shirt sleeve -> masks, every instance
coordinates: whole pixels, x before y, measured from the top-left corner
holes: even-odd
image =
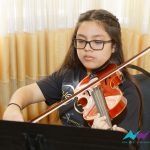
[[[141,105],[140,101],[140,97],[137,90],[135,85],[131,81],[127,80],[120,86],[120,88],[123,92],[124,97],[127,99],[127,104],[126,108],[124,112],[118,116],[119,120],[119,123],[117,125],[127,130],[131,130],[136,132],[138,129],[138,123],[139,117],[140,105]]]
[[[60,100],[61,100],[62,95],[61,86],[62,82],[62,78],[63,77],[59,76],[56,72],[51,75],[41,80],[37,81],[37,84],[41,90],[46,100],[46,102],[49,106],[50,105]]]

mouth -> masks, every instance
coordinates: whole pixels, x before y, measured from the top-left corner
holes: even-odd
[[[92,56],[86,55],[82,58],[84,58],[84,60],[89,61],[94,60],[94,57]]]

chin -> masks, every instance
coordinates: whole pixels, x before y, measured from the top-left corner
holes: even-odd
[[[88,70],[92,70],[98,68],[96,66],[90,65],[84,65],[86,69],[87,67]]]

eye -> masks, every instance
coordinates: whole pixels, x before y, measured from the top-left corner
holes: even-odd
[[[98,44],[102,44],[104,42],[100,40],[94,40],[93,43]]]
[[[80,39],[76,39],[77,43],[81,43],[79,44],[85,43],[85,40]]]

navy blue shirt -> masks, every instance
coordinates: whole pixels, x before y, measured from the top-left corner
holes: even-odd
[[[73,94],[75,88],[78,84],[86,75],[86,71],[84,70],[69,70],[64,73],[60,74],[60,73],[55,72],[51,75],[41,80],[37,81],[37,83],[43,94],[45,98],[48,105],[52,105],[52,104],[61,100],[63,100]],[[116,124],[121,127],[127,130],[137,131],[138,129],[138,120],[140,108],[140,99],[136,88],[134,84],[134,83],[127,79],[126,78],[121,85],[119,85],[120,88],[127,100],[127,106],[123,113],[122,113],[111,122],[114,124]],[[72,100],[70,102],[59,109],[60,118],[63,124],[67,126],[71,126],[84,127],[88,126],[86,121],[83,119],[82,114],[78,113],[74,108],[74,104],[75,102],[76,101]]]

